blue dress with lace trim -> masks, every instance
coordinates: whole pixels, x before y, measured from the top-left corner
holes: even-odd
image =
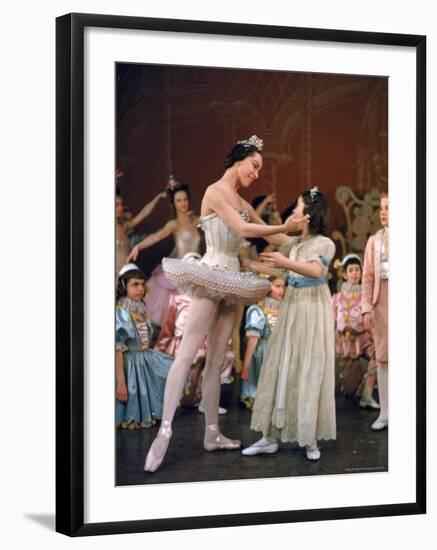
[[[173,357],[152,349],[144,349],[137,327],[128,310],[117,305],[116,312],[116,349],[123,352],[125,377],[128,394],[128,402],[122,402],[116,398],[116,425],[134,422],[144,427],[152,426],[153,419],[160,419],[162,414],[164,390],[167,376],[173,361]]]
[[[262,308],[257,305],[251,305],[246,312],[245,324],[246,337],[255,336],[259,338],[249,366],[248,380],[241,380],[241,387],[240,400],[244,402],[247,400],[254,401],[256,396],[256,390],[263,360],[268,338],[271,332],[267,316],[264,312]]]

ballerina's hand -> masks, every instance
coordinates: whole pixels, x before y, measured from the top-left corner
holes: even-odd
[[[260,254],[261,262],[267,266],[273,268],[286,268],[287,258],[282,254],[278,252],[265,252]]]
[[[268,195],[265,200],[267,205],[271,204],[275,204],[276,202],[276,194],[274,193],[272,193]]]
[[[126,262],[127,263],[136,261],[139,253],[139,250],[138,245],[135,245],[128,256]]]
[[[289,216],[285,222],[286,228],[286,233],[292,233],[300,231],[304,228],[306,224],[308,224],[310,220],[310,216],[307,214],[302,216],[295,213]]]

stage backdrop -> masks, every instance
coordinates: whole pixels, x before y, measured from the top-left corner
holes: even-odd
[[[246,138],[255,133],[264,139],[264,166],[259,179],[246,193],[245,198],[250,200],[257,195],[276,192],[279,210],[283,209],[303,190],[316,184],[327,196],[330,204],[330,231],[346,229],[345,213],[334,197],[338,186],[349,186],[360,197],[372,189],[384,190],[387,186],[387,164],[388,80],[380,77],[198,68],[127,64],[117,64],[117,132],[116,155],[117,168],[124,173],[117,181],[125,202],[134,214],[164,187],[170,173],[190,185],[192,209],[199,214],[201,197],[207,185],[217,180],[223,173],[223,159],[237,140]],[[173,214],[167,201],[161,201],[151,216],[138,227],[138,232],[148,234],[160,228]],[[141,254],[141,266],[149,272],[174,245],[170,239]]]

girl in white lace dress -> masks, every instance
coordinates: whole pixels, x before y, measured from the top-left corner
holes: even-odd
[[[249,456],[264,453],[275,453],[278,449],[278,440],[285,442],[296,442],[305,448],[308,460],[316,460],[320,458],[317,439],[336,439],[335,398],[334,394],[335,372],[334,325],[331,296],[327,282],[328,265],[334,257],[335,244],[322,234],[326,231],[327,203],[323,194],[314,188],[299,196],[295,212],[299,214],[309,214],[310,221],[299,237],[290,237],[282,252],[265,253],[260,256],[269,268],[280,268],[288,270],[288,286],[280,307],[276,327],[269,341],[260,375],[251,423],[252,430],[263,432],[263,438],[244,450],[243,454]]]
[[[218,409],[220,389],[220,375],[227,344],[232,332],[238,302],[253,303],[265,296],[270,288],[270,283],[252,274],[241,273],[239,259],[240,244],[243,237],[267,237],[275,235],[278,245],[288,238],[282,233],[295,231],[306,219],[289,218],[284,224],[273,226],[265,225],[252,208],[238,193],[240,188],[247,188],[257,179],[262,166],[262,140],[253,136],[234,146],[225,161],[225,172],[219,180],[208,187],[203,198],[201,208],[201,220],[206,242],[206,254],[200,259],[190,253],[183,259],[165,258],[162,266],[167,277],[174,282],[179,290],[192,296],[185,331],[166,383],[163,414],[160,429],[146,457],[145,470],[153,473],[160,466],[167,451],[172,432],[172,422],[188,371],[204,337],[208,334],[208,348],[202,388],[203,402],[205,410],[205,431],[203,446],[206,451],[238,449],[241,444],[239,440],[229,439],[220,433],[218,423]]]

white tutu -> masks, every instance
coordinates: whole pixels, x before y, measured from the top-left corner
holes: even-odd
[[[265,297],[270,290],[272,284],[267,280],[259,277],[253,273],[230,270],[219,266],[210,266],[192,255],[182,259],[163,258],[162,265],[166,277],[174,283],[180,292],[193,296],[205,297],[217,301],[223,300],[227,303],[238,303],[253,304]]]

